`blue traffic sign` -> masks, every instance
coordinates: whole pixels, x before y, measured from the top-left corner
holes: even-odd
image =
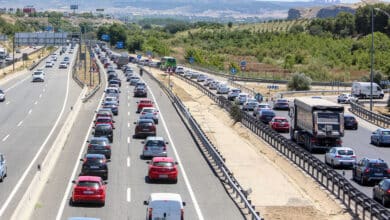
[[[140,54],[139,55],[138,53],[137,58],[139,61],[142,57],[142,55]]]
[[[105,41],[109,41],[110,40],[110,36],[107,34],[103,34],[101,37],[102,40]]]
[[[47,31],[52,31],[53,29],[53,27],[52,26],[48,26],[44,29]]]
[[[241,68],[242,67],[246,66],[246,64],[247,64],[245,60],[242,60],[240,63]]]
[[[116,44],[116,48],[119,49],[123,49],[124,48],[124,44],[123,41],[118,41]]]
[[[230,69],[231,74],[234,75],[237,73],[237,69],[233,67]]]
[[[277,85],[267,85],[267,88],[270,89],[276,89],[274,90],[279,89],[279,86]]]
[[[191,63],[191,64],[195,62],[195,61],[194,57],[189,57],[189,63]]]

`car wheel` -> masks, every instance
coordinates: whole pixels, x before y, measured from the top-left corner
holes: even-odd
[[[335,161],[331,160],[331,164],[330,164],[333,169],[335,167],[334,162]]]
[[[104,200],[101,204],[101,206],[105,206],[105,202]]]
[[[172,183],[177,184],[178,180],[177,178],[172,181],[174,182]]]
[[[4,176],[5,175],[1,175],[0,178],[0,182],[3,182]]]
[[[360,185],[364,186],[366,182],[365,181],[362,175],[360,178]]]

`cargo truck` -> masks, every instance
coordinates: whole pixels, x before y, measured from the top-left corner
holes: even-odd
[[[352,87],[352,95],[361,99],[370,98],[371,94],[371,83],[369,82],[353,82]],[[384,97],[384,93],[382,89],[377,83],[373,82],[372,85],[372,98],[376,98],[381,99]]]
[[[116,63],[117,64],[117,68],[119,69],[123,66],[128,64],[129,62],[129,55],[126,53],[121,53]]]
[[[321,98],[302,97],[295,99],[293,105],[290,109],[289,114],[291,118],[291,123],[290,134],[291,140],[304,147],[310,152],[314,150],[327,150],[332,147],[341,146],[342,141],[341,139],[344,135],[344,108],[343,106]]]

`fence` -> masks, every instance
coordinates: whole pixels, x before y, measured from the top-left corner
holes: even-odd
[[[178,109],[183,116],[184,120],[195,134],[194,135],[201,141],[201,145],[205,147],[222,174],[222,179],[233,189],[234,193],[236,199],[240,199],[240,202],[244,204],[245,209],[248,209],[250,215],[252,220],[261,220],[260,215],[255,209],[250,200],[247,199],[246,191],[242,188],[231,172],[226,165],[223,158],[216,149],[202,130],[201,128],[178,97],[172,93],[173,92],[161,82],[158,80],[144,68],[139,66],[146,73],[159,84],[162,89],[166,92],[168,96],[172,101],[176,109]]]
[[[256,122],[252,116],[244,111],[241,111],[242,118],[241,123],[264,140],[271,146],[303,170],[337,198],[345,205],[356,218],[364,219],[369,218],[369,219],[388,220],[390,219],[390,211],[385,208],[380,204],[357,189],[343,176],[328,166],[295,143],[289,140],[271,129],[266,125],[260,122]],[[178,77],[197,88],[209,97],[220,106],[229,112],[233,104],[224,97],[215,95],[202,85],[198,83],[177,74]]]
[[[366,120],[378,126],[385,128],[389,128],[390,126],[390,118],[386,116],[375,113],[366,109],[357,103],[352,102],[351,101],[349,110],[361,118]]]

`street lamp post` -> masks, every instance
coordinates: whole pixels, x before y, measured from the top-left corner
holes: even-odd
[[[370,8],[371,12],[371,48],[370,64],[371,62],[370,69],[370,111],[372,111],[373,107],[373,76],[374,54],[374,13],[372,5]]]

